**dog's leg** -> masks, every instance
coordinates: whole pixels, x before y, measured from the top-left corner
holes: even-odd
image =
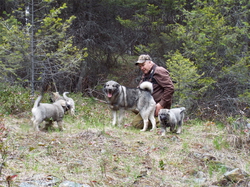
[[[176,133],[179,134],[181,133],[182,129],[181,125],[178,125],[178,127]]]
[[[61,121],[57,121],[58,126],[60,131],[63,131],[63,122]]]
[[[112,110],[112,114],[113,118],[112,125],[115,126],[116,124],[116,118],[117,112],[118,111]]]
[[[71,115],[74,116],[75,116],[75,111],[73,106],[71,109]]]
[[[178,123],[177,132],[175,133],[180,134],[182,130],[182,126],[183,120],[180,120]]]
[[[35,119],[33,122],[33,127],[34,131],[37,131],[38,133],[39,129],[39,121],[38,123]]]
[[[121,125],[123,120],[124,110],[120,109],[118,112],[118,125],[120,128]]]
[[[44,129],[47,130],[51,129],[52,125],[53,125],[53,121],[51,120],[50,120],[46,122],[45,125]]]
[[[144,131],[143,132],[147,130],[148,126],[148,121],[149,123],[148,119],[143,119],[144,126],[142,130],[140,131]]]
[[[152,129],[149,131],[152,131],[156,129],[156,123],[154,115],[154,111],[150,114],[149,119],[150,120],[152,125]]]
[[[175,123],[170,123],[170,131],[173,133],[175,131],[176,125]]]
[[[161,125],[161,133],[162,131],[161,136],[165,136],[166,134],[166,126],[165,125]]]

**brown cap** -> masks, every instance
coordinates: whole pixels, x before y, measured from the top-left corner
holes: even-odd
[[[148,55],[142,54],[144,55],[140,55],[137,62],[134,63],[137,65],[140,63],[143,63],[148,60],[152,61],[150,60],[152,60],[150,56]]]

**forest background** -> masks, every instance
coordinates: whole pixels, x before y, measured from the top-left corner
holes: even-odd
[[[133,65],[140,54],[146,53],[150,55],[155,63],[168,69],[175,84],[175,94],[173,106],[185,106],[190,117],[198,117],[203,119],[222,120],[227,118],[240,116],[245,118],[250,116],[250,86],[249,37],[250,3],[246,0],[235,1],[231,0],[184,0],[89,0],[0,0],[0,80],[2,93],[10,87],[17,85],[30,90],[30,95],[42,90],[46,92],[57,91],[61,93],[65,91],[77,93],[93,97],[102,98],[102,85],[111,78],[126,86],[136,87],[140,76],[140,70]]]

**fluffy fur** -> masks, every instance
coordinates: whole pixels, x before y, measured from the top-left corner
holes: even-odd
[[[65,100],[60,99],[55,102],[52,104],[44,103],[40,103],[42,96],[39,96],[36,100],[32,109],[32,117],[31,119],[33,123],[33,127],[35,131],[39,131],[39,124],[41,124],[44,120],[49,121],[50,126],[52,123],[52,121],[56,121],[58,125],[59,129],[59,130],[63,130],[62,122],[64,115],[65,110],[67,107]]]
[[[60,100],[64,100],[64,98],[58,93],[60,92],[52,92],[52,94],[51,98],[52,102],[54,102]]]
[[[60,100],[65,100],[67,104],[68,109],[66,110],[70,110],[70,114],[73,116],[75,116],[75,103],[73,99],[68,97],[67,98],[67,94],[70,92],[64,92],[62,97],[59,93],[60,92],[52,92],[52,94],[51,98],[52,102],[54,102]]]
[[[112,124],[114,125],[117,123],[116,118],[118,113],[118,125],[121,125],[121,123],[123,116],[123,111],[126,110],[131,110],[137,112],[139,112],[143,120],[144,125],[142,130],[140,131],[146,131],[148,127],[148,123],[150,119],[152,126],[152,130],[156,129],[156,124],[154,116],[155,108],[156,103],[155,102],[151,94],[153,92],[153,88],[152,83],[148,82],[144,82],[138,87],[140,88],[128,88],[124,86],[123,86],[116,82],[111,80],[105,83],[103,91],[112,111],[113,116],[113,120]]]
[[[66,101],[69,106],[70,112],[72,116],[75,116],[75,103],[73,99],[68,97],[67,96],[66,94],[70,93],[68,92],[64,92],[63,95],[63,97]]]
[[[176,132],[177,134],[181,133],[182,129],[182,127],[184,116],[185,107],[179,107],[181,108],[163,109],[162,109],[159,111],[158,118],[160,122],[161,126],[162,134],[160,135],[165,136],[166,132],[166,128],[169,127],[171,132]]]

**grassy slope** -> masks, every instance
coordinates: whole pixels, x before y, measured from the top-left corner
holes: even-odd
[[[14,174],[18,175],[14,181],[14,187],[38,174],[51,175],[64,180],[68,180],[86,184],[93,186],[170,186],[174,187],[197,186],[201,186],[196,180],[198,171],[202,171],[204,177],[208,179],[203,185],[210,186],[214,182],[222,178],[227,167],[232,168],[239,168],[250,173],[249,149],[245,145],[239,149],[232,147],[235,142],[235,136],[226,133],[225,129],[213,123],[206,123],[190,121],[185,122],[183,129],[183,133],[179,135],[168,133],[166,137],[161,137],[157,132],[141,132],[137,129],[111,126],[111,114],[106,104],[92,101],[86,98],[77,99],[77,115],[76,119],[66,114],[64,121],[65,127],[65,131],[61,132],[56,131],[35,133],[30,126],[30,112],[21,116],[6,116],[3,122],[10,131],[8,137],[5,141],[6,148],[8,152],[7,163],[2,171],[1,180],[3,185],[6,176]],[[128,124],[132,116],[128,111],[126,114],[125,124]]]

